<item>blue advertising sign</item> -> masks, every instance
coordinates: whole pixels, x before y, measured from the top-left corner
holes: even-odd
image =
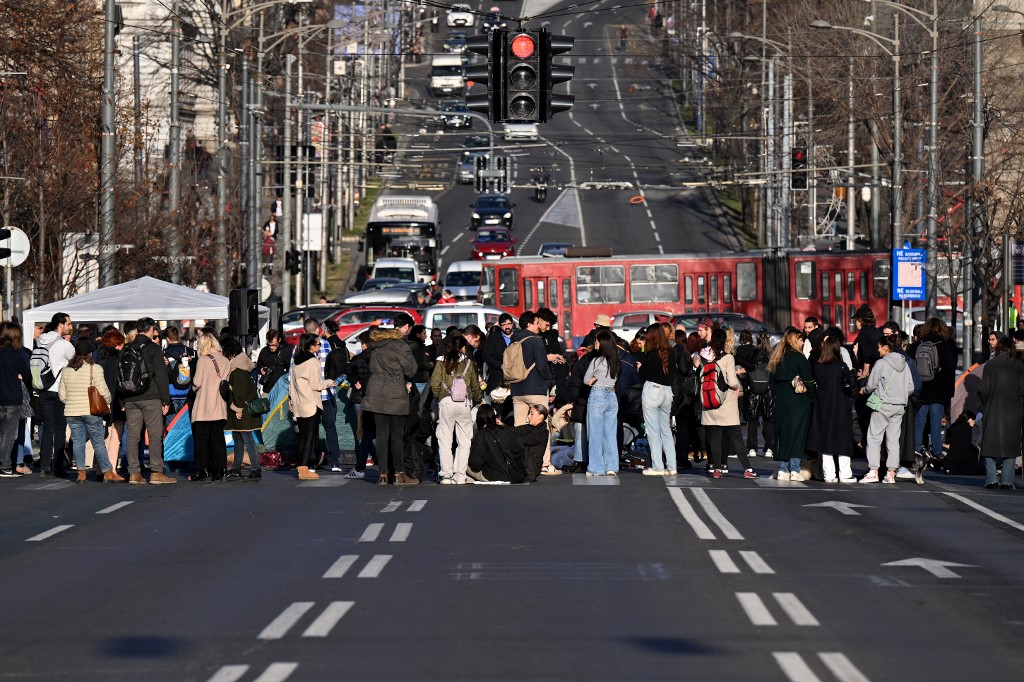
[[[904,248],[893,250],[893,299],[900,301],[922,301],[926,299],[926,275],[925,271],[926,257],[926,249],[917,249]]]

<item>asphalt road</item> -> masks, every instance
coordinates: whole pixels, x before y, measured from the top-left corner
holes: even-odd
[[[980,479],[932,479],[925,485],[824,486],[685,475],[663,480],[624,472],[618,479],[560,476],[520,487],[423,485],[405,490],[335,477],[302,484],[286,474],[268,473],[264,482],[141,487],[42,483],[39,479],[4,480],[0,497],[0,568],[9,587],[4,598],[0,679],[195,680],[757,680],[1019,680],[1024,658],[1020,645],[1024,599],[1024,510],[1022,492],[984,492]],[[894,565],[914,558],[947,562],[938,566]]]

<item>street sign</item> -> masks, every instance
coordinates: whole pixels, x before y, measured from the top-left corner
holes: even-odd
[[[8,256],[0,259],[0,266],[7,267],[13,267],[21,265],[27,259],[30,249],[30,243],[26,234],[17,227],[7,226],[2,229],[10,232],[10,236],[6,239],[0,242],[0,247],[9,248],[12,253]]]
[[[899,301],[921,301],[926,299],[926,284],[925,273],[926,251],[922,249],[915,249],[906,248],[893,250],[893,299]]]

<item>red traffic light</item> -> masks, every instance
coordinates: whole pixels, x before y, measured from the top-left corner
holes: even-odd
[[[792,158],[797,161],[803,161],[806,156],[805,150],[797,148],[793,150]]]
[[[535,53],[536,47],[534,40],[528,34],[520,34],[514,38],[511,44],[511,50],[513,55],[519,59],[528,59]]]

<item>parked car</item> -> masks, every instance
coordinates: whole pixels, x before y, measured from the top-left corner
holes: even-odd
[[[442,49],[447,52],[455,54],[461,54],[466,51],[467,43],[467,31],[449,31],[442,45]]]
[[[471,229],[476,229],[484,226],[501,225],[512,229],[514,222],[514,214],[513,210],[515,206],[506,195],[496,194],[484,194],[479,196],[470,207],[472,211],[471,218]]]
[[[415,307],[417,300],[417,294],[423,292],[429,300],[433,287],[428,283],[403,283],[388,288],[360,292],[346,296],[343,302],[348,306],[362,306],[381,305],[405,307]]]
[[[515,255],[514,244],[518,241],[511,235],[506,227],[480,228],[472,244],[471,259],[476,260],[492,260]]]
[[[632,341],[639,330],[655,323],[668,322],[672,321],[672,313],[663,311],[635,311],[618,315],[612,317],[611,331],[627,341]]]
[[[364,306],[340,312],[330,318],[339,324],[339,333],[344,340],[351,336],[358,336],[359,332],[369,327],[378,326],[387,327],[392,325],[392,321],[396,315],[403,312],[409,314],[417,325],[422,322],[421,312],[415,308],[392,306]],[[354,348],[358,351],[358,340]],[[354,349],[350,344],[350,352]]]
[[[315,304],[296,308],[284,314],[281,319],[282,331],[286,333],[292,330],[298,329],[302,329],[304,319],[311,317],[315,317],[319,322],[331,315],[346,307],[346,306],[336,303],[330,303],[328,304]]]
[[[575,247],[575,244],[571,242],[546,242],[541,244],[540,248],[538,252],[538,256],[549,257],[561,257],[565,256],[566,249]]]
[[[470,6],[465,4],[454,4],[448,11],[446,22],[448,27],[472,27],[476,21],[472,10]]]
[[[490,307],[474,302],[461,302],[456,304],[439,305],[426,308],[423,312],[423,319],[422,324],[429,329],[438,328],[444,330],[450,326],[456,326],[462,329],[471,324],[475,324],[482,330],[486,330],[490,324],[496,324],[499,316],[505,311],[497,308]]]
[[[361,291],[365,291],[388,288],[402,283],[402,280],[392,277],[382,277],[376,278],[367,279],[363,284]]]
[[[675,326],[682,325],[687,334],[696,331],[700,320],[709,317],[720,326],[731,327],[737,334],[744,330],[750,331],[755,336],[762,330],[768,330],[773,346],[781,340],[782,332],[772,329],[770,325],[751,317],[738,313],[732,313],[710,312],[711,313],[690,313],[673,316],[671,323]]]

